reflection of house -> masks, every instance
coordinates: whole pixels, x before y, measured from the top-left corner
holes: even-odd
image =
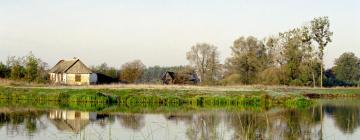
[[[97,81],[97,74],[92,72],[83,62],[76,58],[69,60],[61,60],[49,71],[50,77],[50,81],[54,83],[70,85],[84,85],[95,84]]]
[[[89,124],[90,121],[95,120],[96,120],[97,114],[95,113],[89,112],[69,111],[62,111],[56,110],[58,111],[52,111],[49,113],[49,117],[51,121],[59,130],[64,131],[73,132],[78,133]]]

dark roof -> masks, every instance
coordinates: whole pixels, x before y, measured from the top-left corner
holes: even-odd
[[[92,73],[92,72],[89,68],[78,59],[71,59],[69,60],[60,60],[54,67],[50,69],[49,73],[67,73],[68,70],[72,68],[75,64],[79,63],[79,64],[81,68],[77,67],[77,68],[79,72],[76,73]]]
[[[175,79],[175,73],[170,71],[167,71],[163,73],[161,77],[163,80],[165,79],[167,74],[169,74],[169,76],[173,79]]]

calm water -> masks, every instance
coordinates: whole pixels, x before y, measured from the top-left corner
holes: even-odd
[[[219,110],[199,111],[164,113],[141,113],[137,114],[125,113],[113,113],[85,112],[73,110],[48,110],[26,109],[11,107],[4,107],[0,109],[0,140],[11,139],[41,139],[45,140],[54,139],[103,139],[107,140],[112,139],[158,140],[213,139],[327,139],[331,140],[336,139],[351,139],[356,140],[360,139],[360,105],[359,100],[339,99],[341,100],[323,100],[316,106],[305,109],[287,109],[275,108],[260,112],[250,111],[242,111],[238,112]]]

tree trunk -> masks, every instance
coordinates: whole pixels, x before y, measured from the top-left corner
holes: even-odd
[[[321,57],[321,63],[320,67],[321,65],[320,76],[320,87],[323,88],[323,60]]]
[[[313,71],[312,74],[313,85],[314,89],[316,86],[315,75]]]

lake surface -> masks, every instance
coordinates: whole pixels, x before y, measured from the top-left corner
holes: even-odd
[[[120,139],[149,140],[165,140],[226,139],[315,139],[351,139],[356,140],[360,139],[360,99],[336,99],[334,100],[319,100],[318,104],[312,107],[301,109],[270,108],[265,111],[254,111],[250,110],[234,111],[223,109],[202,110],[198,111],[194,110],[177,112],[155,113],[150,112],[146,113],[131,113],[115,112],[107,113],[70,110],[48,109],[22,108],[14,107],[13,105],[0,108],[0,140],[11,139],[38,139],[42,140],[59,139],[77,139],[81,140],[86,139],[95,140],[99,139],[110,140]]]

